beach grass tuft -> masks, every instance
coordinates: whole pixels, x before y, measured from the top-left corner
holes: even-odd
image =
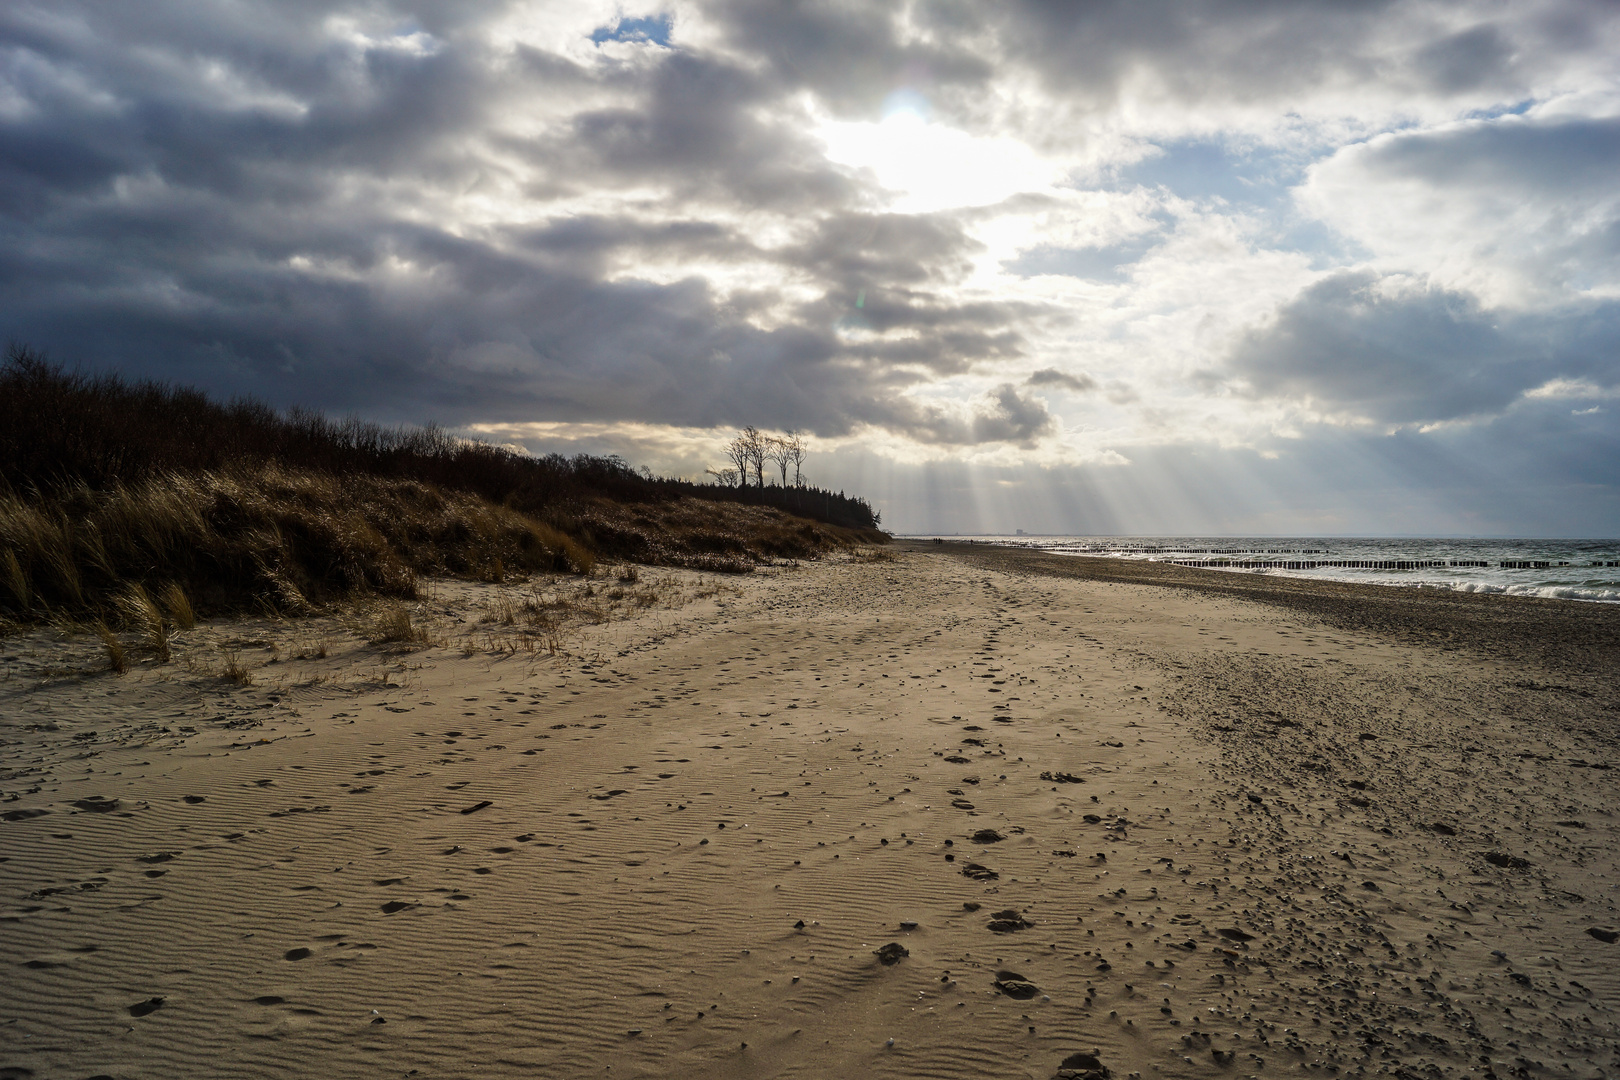
[[[114,674],[124,674],[127,670],[127,661],[123,644],[105,624],[98,621],[94,627],[102,644],[109,668]]]
[[[170,582],[165,589],[163,595],[163,602],[169,616],[180,630],[193,630],[196,623],[195,613],[184,590],[178,583]]]
[[[225,663],[221,672],[221,676],[228,681],[244,687],[253,685],[254,679],[249,669],[242,663],[239,650],[233,649],[223,649]]]
[[[425,628],[419,627],[413,623],[410,611],[402,603],[394,602],[384,606],[374,620],[369,639],[374,643],[423,644],[430,643],[430,636]]]

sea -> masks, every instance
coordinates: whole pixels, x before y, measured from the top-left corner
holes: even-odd
[[[1039,536],[1020,534],[1008,536],[949,536],[944,539],[1023,547],[1078,557],[1103,557],[1165,561],[1235,573],[1250,573],[1375,584],[1529,596],[1588,602],[1620,603],[1620,539],[1549,540],[1510,539],[1265,537]]]

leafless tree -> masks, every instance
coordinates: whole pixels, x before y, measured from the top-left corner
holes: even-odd
[[[765,455],[769,461],[777,467],[780,473],[782,486],[787,487],[788,470],[792,459],[787,438],[765,436]]]
[[[711,469],[704,470],[709,475],[715,477],[717,483],[723,486],[729,487],[738,485],[739,473],[736,468],[726,468],[721,470]]]
[[[794,473],[794,486],[803,486],[802,465],[807,456],[807,452],[801,434],[793,430],[789,430],[782,442],[785,448],[788,462],[792,465]]]
[[[706,471],[723,483],[748,487],[751,474],[756,486],[764,487],[764,471],[767,461],[778,469],[783,487],[787,487],[790,467],[795,487],[803,485],[802,466],[807,454],[802,435],[791,430],[781,437],[769,435],[750,425],[741,430],[725,447],[725,454],[734,467],[729,469]]]
[[[748,432],[755,429],[749,428],[744,431],[726,445],[725,452],[728,459],[735,467],[735,472],[740,486],[747,487],[748,467],[751,459]]]
[[[756,485],[764,488],[763,471],[765,463],[768,437],[753,425],[745,426],[739,438],[743,441],[746,458],[746,468],[752,468]]]

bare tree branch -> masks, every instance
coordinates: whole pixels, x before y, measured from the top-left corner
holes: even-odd
[[[792,459],[787,439],[765,435],[765,457],[778,468],[781,478],[782,487],[787,487],[788,470]]]
[[[785,447],[788,461],[792,464],[794,472],[794,486],[803,487],[802,465],[807,456],[807,452],[801,435],[797,431],[789,430],[782,441]]]
[[[746,487],[750,454],[746,430],[728,443],[725,449],[727,457],[735,467],[735,472],[739,486]]]
[[[757,487],[764,487],[763,471],[766,458],[766,436],[756,427],[750,425],[745,427],[739,437],[743,441],[746,458],[746,467],[752,468]]]

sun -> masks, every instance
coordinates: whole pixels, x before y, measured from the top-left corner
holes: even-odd
[[[1019,193],[1047,189],[1061,179],[1061,170],[1020,141],[1002,136],[979,136],[926,119],[914,108],[897,108],[878,122],[827,121],[819,128],[829,161],[853,169],[870,171],[893,199],[891,209],[909,214],[995,204]]]

